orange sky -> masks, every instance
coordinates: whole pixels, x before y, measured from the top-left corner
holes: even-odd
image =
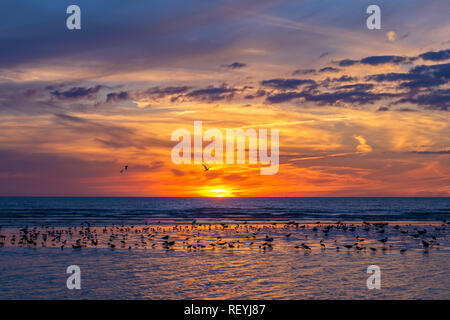
[[[4,58],[0,68],[0,195],[185,196],[450,196],[448,99],[450,84],[448,46],[449,23],[438,6],[416,2],[409,12],[412,18],[419,17],[424,5],[435,18],[433,23],[417,18],[413,27],[400,7],[391,12],[397,19],[386,18],[383,30],[369,32],[361,22],[354,15],[354,8],[347,6],[332,11],[317,11],[311,2],[276,4],[263,1],[244,5],[239,3],[215,7],[211,10],[171,17],[169,10],[163,20],[142,20],[142,26],[130,23],[140,12],[136,8],[125,14],[121,26],[130,25],[128,30],[117,29],[116,38],[85,28],[77,35],[49,28],[46,37],[31,27],[10,34],[12,39],[28,38],[30,56],[13,49],[17,44],[4,40]],[[171,149],[177,143],[170,140],[171,133],[179,127],[193,132],[193,121],[203,121],[204,131],[214,127],[225,133],[226,128],[280,129],[280,165],[278,173],[272,176],[260,176],[260,165],[212,164],[208,172],[200,165],[176,165],[171,162]],[[73,50],[51,41],[66,36],[79,49]],[[125,164],[130,167],[124,174],[118,173]],[[141,31],[147,27],[155,32],[150,35]],[[309,12],[304,17],[294,12]],[[102,19],[98,26],[107,26]]]

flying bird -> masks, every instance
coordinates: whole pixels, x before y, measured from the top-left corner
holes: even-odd
[[[124,173],[123,172],[128,170],[128,165],[125,165],[120,171],[120,173]]]
[[[203,166],[205,171],[207,171],[211,168],[209,167],[207,167],[203,162],[202,164]]]

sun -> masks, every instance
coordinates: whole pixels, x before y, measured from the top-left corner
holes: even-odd
[[[216,189],[212,189],[206,190],[206,193],[208,197],[224,198],[225,197],[232,197],[233,195],[231,191],[226,189],[218,188]]]

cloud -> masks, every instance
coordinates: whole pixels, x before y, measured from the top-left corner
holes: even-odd
[[[372,56],[361,59],[360,62],[362,64],[372,65],[375,66],[377,65],[390,63],[391,64],[397,64],[411,62],[411,58],[400,56],[387,55],[385,56]]]
[[[446,49],[448,50],[444,50],[438,51],[437,52],[431,51],[427,52],[420,55],[418,56],[424,60],[435,61],[442,61],[450,59],[450,49]]]
[[[338,65],[342,67],[351,66],[358,63],[358,61],[356,60],[346,59],[342,59],[344,60],[338,61]]]
[[[428,93],[418,94],[403,98],[395,102],[397,103],[410,103],[419,105],[433,109],[438,110],[446,111],[450,109],[450,89],[445,89],[441,90],[435,90]]]
[[[356,81],[357,79],[357,78],[346,75],[344,75],[338,78],[334,78],[330,80],[333,82],[345,82]]]
[[[339,70],[339,69],[332,67],[325,67],[323,68],[322,68],[318,71],[319,73],[330,72],[338,72]]]
[[[294,71],[293,70],[292,76],[301,75],[310,74],[315,73],[315,69],[298,69]]]
[[[441,155],[450,154],[450,150],[438,150],[436,151],[411,151],[411,153],[420,154],[421,154],[428,155],[426,154],[433,155]]]
[[[264,90],[260,89],[256,91],[255,94],[252,94],[245,96],[245,99],[253,99],[265,96],[268,93]]]
[[[396,73],[378,74],[367,76],[366,79],[370,81],[383,82],[396,82],[394,81],[403,82],[398,85],[399,88],[406,88],[410,89],[438,87],[439,86],[448,83],[450,79],[450,64],[440,64],[436,65],[422,65],[416,66],[406,73]]]
[[[323,92],[315,90],[308,90],[297,92],[292,91],[273,94],[269,95],[266,99],[267,102],[274,103],[280,103],[289,101],[296,99],[301,98],[308,102],[316,102],[320,105],[338,105],[343,103],[356,105],[371,104],[381,99],[395,96],[395,94],[385,93],[375,93],[367,91],[374,85],[368,84],[356,84],[354,85],[342,86],[337,88],[332,92]]]
[[[409,108],[398,108],[400,109],[396,109],[395,111],[402,112],[417,112],[417,110]]]
[[[373,84],[365,83],[356,83],[358,84],[354,84],[348,85],[339,86],[335,89],[342,90],[352,90],[363,91],[367,91],[373,88],[374,86]]]
[[[350,66],[357,64],[361,64],[375,66],[385,64],[393,64],[395,65],[403,63],[411,63],[418,58],[414,57],[410,57],[390,55],[385,55],[383,56],[372,56],[366,57],[360,60],[344,59],[337,62],[339,66],[343,67]]]
[[[235,62],[227,65],[223,65],[223,67],[231,69],[239,69],[243,68],[247,66],[247,64],[238,62]]]
[[[367,153],[372,151],[372,147],[369,145],[367,143],[366,139],[362,136],[354,136],[354,137],[359,143],[358,147],[357,145],[357,150],[362,153]]]
[[[266,99],[267,102],[274,103],[281,103],[291,101],[291,100],[300,98],[305,96],[303,93],[299,92],[285,92],[283,93],[273,94],[268,96]]]
[[[106,98],[106,102],[108,103],[113,102],[117,102],[130,99],[131,98],[129,93],[125,91],[120,91],[122,92],[114,92],[107,94]]]
[[[186,94],[186,97],[192,98],[196,98],[201,100],[211,102],[223,100],[232,98],[236,92],[241,91],[235,88],[227,87],[225,84],[219,87],[210,86],[206,88],[202,89],[194,90]]]
[[[141,98],[146,97],[152,97],[163,98],[167,96],[178,95],[182,94],[188,91],[192,87],[188,86],[173,86],[161,88],[157,86],[156,86],[137,93],[137,96]]]
[[[293,89],[297,89],[299,86],[307,84],[315,84],[315,80],[305,79],[286,79],[276,78],[278,79],[265,80],[261,81],[261,85],[281,90]]]
[[[56,90],[51,92],[52,95],[59,99],[75,99],[86,98],[91,99],[104,87],[101,85],[95,85],[97,86],[87,88],[85,87],[73,87],[68,90],[64,91],[62,91]]]

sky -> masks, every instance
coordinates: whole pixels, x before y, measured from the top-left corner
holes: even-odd
[[[450,140],[449,119],[450,97],[450,2],[446,0],[417,1],[303,0],[127,1],[21,1],[3,0],[0,12],[0,196],[11,196],[450,196]],[[260,175],[260,164],[212,164],[208,172],[199,164],[174,164],[171,160],[172,132],[180,127],[192,131],[194,121],[202,121],[204,129],[249,128],[279,129],[280,166],[277,175]],[[368,30],[366,8],[373,3],[381,7],[381,30]],[[81,8],[81,30],[68,30],[66,8],[74,3]],[[125,164],[129,166],[125,173],[119,173]]]

